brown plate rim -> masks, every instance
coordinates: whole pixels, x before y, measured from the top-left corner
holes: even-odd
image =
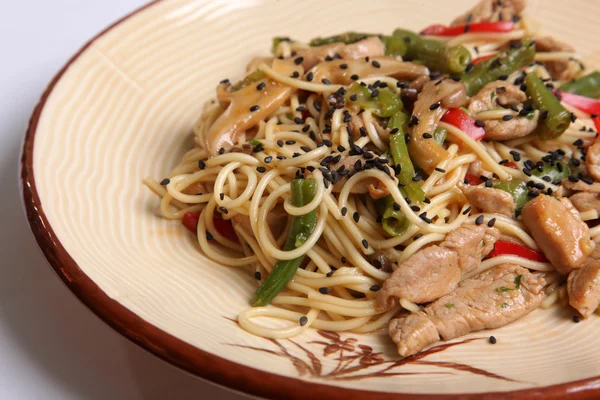
[[[202,378],[225,387],[249,394],[266,398],[285,398],[289,399],[326,398],[330,400],[347,400],[352,399],[387,400],[403,398],[428,399],[508,399],[541,397],[546,398],[557,398],[590,399],[600,397],[600,376],[556,385],[506,392],[471,393],[465,394],[416,394],[368,391],[323,384],[275,374],[239,364],[193,346],[173,336],[144,320],[103,292],[81,269],[65,249],[49,224],[37,191],[33,166],[34,142],[38,124],[45,105],[54,88],[67,70],[92,43],[111,30],[135,15],[165,0],[155,0],[141,7],[120,19],[92,38],[74,55],[54,77],[42,95],[30,118],[23,145],[20,164],[20,189],[27,220],[38,245],[52,268],[67,287],[93,312],[115,330],[136,344],[171,364]]]

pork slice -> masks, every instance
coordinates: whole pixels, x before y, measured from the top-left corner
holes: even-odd
[[[598,193],[584,192],[578,192],[569,197],[569,199],[577,210],[581,212],[591,210],[595,210],[600,214],[600,196]]]
[[[459,16],[452,21],[451,26],[460,25],[471,23],[491,21],[497,21],[501,20],[506,21],[510,20],[519,15],[525,9],[525,0],[482,0],[471,9],[465,13]]]
[[[586,183],[580,179],[576,182],[572,182],[567,179],[563,179],[560,185],[565,189],[573,191],[581,191],[593,193],[600,193],[600,183],[594,182],[591,184]]]
[[[466,185],[461,183],[458,186],[468,200],[468,202],[480,210],[484,212],[501,214],[508,216],[513,216],[516,206],[512,197],[509,193],[499,189]]]
[[[592,260],[586,263],[583,267],[572,271],[569,275],[567,283],[567,291],[569,299],[569,304],[579,312],[584,318],[588,318],[598,308],[600,301],[600,262],[596,260]]]
[[[586,162],[586,168],[590,176],[596,180],[600,180],[600,141],[596,141],[596,142],[587,148],[586,159],[585,164]]]
[[[457,253],[449,249],[434,245],[417,252],[399,265],[390,278],[385,281],[377,299],[377,308],[382,309],[390,308],[399,299],[405,299],[417,303],[424,303],[432,301],[452,291],[460,280],[462,274],[459,266]]]
[[[396,344],[400,355],[406,357],[417,353],[440,339],[449,340],[476,331],[500,327],[516,320],[527,314],[539,306],[543,300],[545,282],[542,276],[531,273],[528,269],[512,264],[502,264],[482,273],[473,278],[462,281],[456,290],[432,303],[421,312],[393,319],[388,326],[388,333]]]
[[[545,195],[540,195],[530,201],[524,206],[521,214],[524,223],[543,252],[559,273],[568,274],[571,270],[580,268],[587,257],[595,247],[595,243],[589,238],[589,228],[578,215],[571,202],[566,198],[560,199]]]
[[[492,250],[495,243],[501,234],[496,228],[492,228],[474,225],[462,226],[448,234],[440,246],[452,250],[456,252],[458,257],[458,263],[463,275],[479,268],[482,258],[486,256]]]

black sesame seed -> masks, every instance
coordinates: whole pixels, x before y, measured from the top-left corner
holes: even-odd
[[[320,293],[325,295],[328,294],[329,294],[329,288],[327,287],[322,287],[318,289]]]
[[[424,236],[423,233],[418,233],[420,234],[415,235],[413,239],[415,241],[419,239]]]
[[[258,111],[260,108],[260,106],[258,105],[255,105],[251,106],[249,110],[252,112]]]
[[[356,223],[358,223],[360,219],[360,216],[358,212],[354,212],[353,214],[353,218]]]
[[[300,65],[304,60],[304,58],[302,57],[297,57],[294,61],[294,62],[296,65]]]
[[[435,169],[437,172],[444,173],[446,172],[446,170],[438,167],[435,168]]]
[[[416,205],[411,205],[410,207],[412,211],[417,212],[421,211],[420,210],[420,207]]]
[[[335,271],[336,270],[333,270],[329,271],[326,275],[326,277],[331,277]]]
[[[220,207],[219,208],[219,209],[222,213],[227,214],[228,214],[228,212],[227,208],[226,208],[222,206]]]
[[[342,264],[345,264],[347,261],[346,257],[342,256],[340,260]]]
[[[347,214],[347,207],[342,207],[341,211],[341,215],[344,216]]]
[[[375,292],[380,290],[380,286],[376,284],[370,287],[371,292],[372,291]]]
[[[364,127],[360,127],[359,130],[360,133],[362,137],[363,137],[367,136],[367,132],[365,128]]]
[[[225,153],[225,148],[220,148],[218,153],[221,155]]]
[[[422,220],[429,224],[433,222],[432,221],[429,217],[428,219],[426,212],[424,212],[419,215],[419,216]]]
[[[475,224],[477,225],[481,225],[484,221],[484,217],[483,215],[479,215],[475,220]]]
[[[199,166],[200,170],[202,170],[206,168],[206,164],[203,160],[199,160],[198,164],[198,168]]]
[[[310,152],[311,151],[310,147],[306,146],[301,146],[300,149],[306,152]]]
[[[262,276],[260,271],[256,271],[254,274],[254,278],[257,280],[261,280]]]
[[[288,140],[284,143],[287,145],[292,145],[296,143],[296,141],[292,140]]]
[[[210,241],[214,239],[213,235],[209,232],[207,230],[206,235],[206,239]]]
[[[489,227],[493,227],[495,225],[496,219],[497,218],[493,218],[488,221],[488,225]]]
[[[268,164],[269,163],[271,163],[273,158],[272,156],[269,156],[265,157],[263,161]]]
[[[513,159],[513,160],[517,162],[521,160],[521,156],[519,152],[513,150],[509,152],[512,155]]]
[[[592,178],[588,177],[581,177],[580,180],[589,185],[593,184],[594,182],[594,180]]]
[[[322,83],[326,85],[327,85],[331,84],[331,81],[329,79],[325,78],[323,80],[322,78]]]
[[[515,117],[512,115],[504,115],[502,118],[503,121],[508,121],[513,119]]]
[[[309,72],[306,76],[307,81],[309,81],[309,82],[313,80],[314,76],[313,72]]]
[[[302,326],[306,325],[308,322],[308,318],[306,316],[302,316],[299,320],[299,325]]]
[[[221,200],[224,200],[225,195],[223,194],[225,193],[220,193],[220,195],[219,195]]]
[[[573,145],[579,147],[583,145],[583,141],[581,138],[576,140],[573,143]]]
[[[467,215],[472,209],[472,206],[468,206],[462,213],[463,215]]]
[[[262,82],[260,83],[256,86],[257,91],[258,89],[259,91],[264,89],[266,85],[265,82]]]
[[[380,68],[381,66],[379,62],[375,60],[373,60],[371,64],[376,68]]]
[[[489,338],[489,342],[492,344],[496,344],[497,343],[497,339],[493,336],[490,336]]]
[[[576,176],[570,175],[569,174],[568,180],[571,182],[575,183],[579,181],[579,180]]]
[[[362,243],[363,247],[366,249],[370,248],[369,247],[368,241],[365,239],[363,239],[361,243]]]
[[[393,209],[396,211],[400,211],[401,207],[398,203],[394,202],[393,205]]]
[[[378,89],[374,89],[371,93],[371,98],[375,98],[375,97],[379,96],[379,91]]]
[[[579,323],[581,321],[580,317],[576,315],[574,316],[573,316],[572,320],[574,321],[572,322]]]
[[[353,80],[358,80],[359,78],[360,77],[356,74],[352,74],[350,78]]]
[[[485,127],[485,122],[480,120],[475,120],[475,125],[479,127]]]
[[[260,166],[256,168],[257,171],[261,173],[262,173],[266,172],[266,168],[262,166]]]
[[[168,178],[163,179],[160,183],[160,185],[165,186],[169,184],[170,183],[170,179]]]
[[[295,123],[298,124],[303,124],[304,122],[304,120],[303,119],[299,117],[295,117],[294,120]]]
[[[429,133],[425,133],[421,136],[426,139],[431,139],[433,136]]]
[[[486,180],[484,185],[489,188],[492,187],[493,183],[492,179],[488,179]]]

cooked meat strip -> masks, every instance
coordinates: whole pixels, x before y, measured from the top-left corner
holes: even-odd
[[[600,183],[596,182],[589,184],[579,179],[577,182],[572,182],[567,179],[561,180],[561,187],[568,190],[577,191],[581,191],[593,193],[600,193]]]
[[[557,60],[542,62],[554,80],[570,80],[575,78],[577,74],[581,71],[581,67],[579,63],[575,61],[567,59],[561,59]],[[536,45],[536,51],[541,52],[572,52],[576,51],[573,47],[550,36],[539,36],[534,38]]]
[[[452,291],[460,280],[462,273],[458,263],[458,256],[456,252],[449,249],[434,245],[419,251],[400,264],[391,277],[385,281],[377,299],[377,308],[384,309],[393,306],[397,299],[405,299],[417,303],[425,303],[436,299]]]
[[[496,108],[500,105],[505,107],[522,105],[527,99],[525,92],[521,91],[518,87],[506,81],[494,81],[486,85],[474,96],[470,100],[468,108],[474,115],[480,112]],[[509,140],[525,136],[531,133],[536,129],[539,117],[539,113],[535,112],[534,117],[530,119],[518,116],[507,121],[501,120],[486,120],[484,128],[486,133],[485,138],[489,140]]]
[[[458,108],[465,104],[467,100],[465,85],[450,79],[446,79],[439,83],[431,81],[424,85],[423,89],[414,105],[413,112],[409,126],[413,126],[411,134],[411,139],[408,143],[408,149],[412,160],[421,168],[430,174],[439,163],[448,157],[448,152],[432,138],[426,138],[422,136],[426,133],[433,133],[440,120],[448,108]],[[431,109],[432,104],[441,104],[437,108]]]
[[[487,256],[500,236],[500,232],[495,228],[487,228],[480,226],[468,225],[470,226],[462,226],[448,234],[440,246],[455,251],[458,256],[458,263],[463,275],[468,273],[478,268],[483,257]]]
[[[484,22],[488,21],[492,22],[501,20],[508,21],[519,15],[524,9],[526,4],[525,0],[482,0],[470,10],[454,19],[451,24],[452,26],[480,22]]]
[[[467,185],[461,183],[457,185],[463,193],[470,204],[471,204],[483,212],[502,214],[507,216],[512,217],[515,210],[516,206],[512,197],[509,193],[499,189],[475,186]]]
[[[585,162],[587,171],[590,176],[596,180],[600,182],[600,141],[596,140],[592,145],[587,148],[586,158]]]
[[[586,192],[578,192],[569,197],[569,199],[578,211],[582,212],[590,210],[595,210],[600,214],[600,194],[596,193]]]
[[[589,238],[589,228],[581,219],[570,201],[566,198],[560,199],[545,195],[539,195],[524,206],[521,214],[525,225],[531,233],[534,239],[548,259],[561,274],[568,274],[571,270],[580,268],[587,257],[595,247],[595,243]]]
[[[407,79],[411,80],[429,72],[427,67],[413,63],[400,61],[392,57],[383,56],[381,57],[372,57],[368,63],[364,58],[354,60],[342,59],[321,62],[311,69],[315,82],[321,82],[324,78],[328,79],[331,83],[338,84],[348,85],[354,82],[353,75],[357,75],[361,78],[367,78],[373,76],[389,76],[403,80]],[[380,67],[374,67],[373,62],[377,62]],[[346,65],[346,68],[341,68],[342,65]]]
[[[600,303],[600,262],[596,260],[592,260],[591,262],[587,262],[583,267],[572,271],[569,275],[567,283],[567,291],[569,299],[569,304],[579,312],[584,318],[588,318],[598,307]]]
[[[423,303],[432,301],[450,292],[455,289],[463,274],[470,272],[478,268],[482,258],[489,253],[500,234],[498,229],[473,225],[464,225],[449,233],[440,244],[427,247],[419,251],[400,264],[389,279],[385,281],[377,299],[377,307],[383,309],[388,308],[398,299],[405,299],[417,303]]]
[[[398,349],[399,354],[404,357],[412,355],[441,339],[448,340],[465,335],[471,332],[503,326],[520,318],[538,307],[543,302],[545,281],[542,276],[532,273],[527,269],[513,264],[504,264],[492,268],[472,278],[462,281],[456,290],[432,303],[421,312],[399,317],[389,322],[388,332]]]

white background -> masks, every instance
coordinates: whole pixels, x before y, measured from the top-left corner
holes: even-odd
[[[86,41],[115,20],[143,4],[144,0],[0,0],[0,168],[0,318],[0,399],[65,399],[128,399],[211,399],[240,400],[245,398],[202,381],[169,365],[126,340],[106,325],[77,300],[53,273],[39,251],[28,228],[21,206],[18,188],[18,162],[21,144],[30,114],[46,85],[61,67]]]

